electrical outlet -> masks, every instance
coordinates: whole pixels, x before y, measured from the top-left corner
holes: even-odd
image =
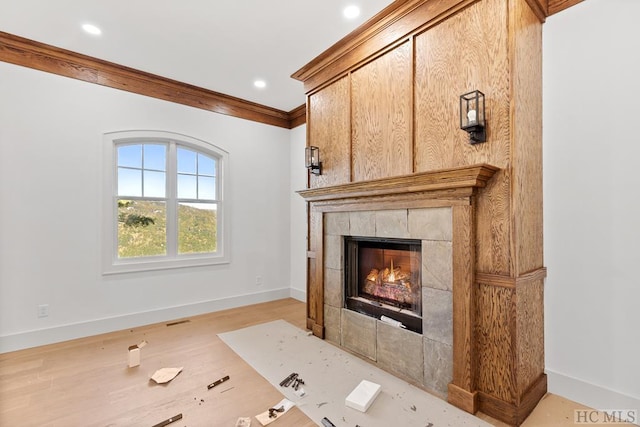
[[[37,310],[37,314],[38,318],[42,318],[50,316],[49,315],[49,305],[47,304],[41,304],[43,305],[38,305]]]
[[[262,280],[262,276],[256,276],[256,286],[262,286],[263,282]]]

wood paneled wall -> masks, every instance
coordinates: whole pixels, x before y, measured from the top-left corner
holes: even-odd
[[[473,214],[475,229],[468,232],[474,239],[473,273],[463,271],[457,266],[454,274],[472,274],[476,279],[470,328],[453,333],[476,337],[471,350],[475,363],[473,372],[455,372],[449,399],[470,412],[478,408],[512,424],[520,424],[545,392],[543,321],[543,290],[545,274],[542,247],[542,197],[541,28],[547,3],[529,0],[407,0],[395,19],[380,17],[389,29],[372,35],[370,44],[359,35],[350,54],[344,44],[338,44],[340,51],[323,54],[314,65],[304,69],[308,94],[308,144],[319,146],[326,166],[322,176],[310,178],[310,188],[321,188],[484,163],[500,168],[475,198]],[[487,143],[469,145],[468,134],[459,129],[459,95],[477,89],[485,93],[487,114]],[[322,286],[322,276],[314,272],[315,286]]]
[[[351,129],[350,112],[351,104],[349,79],[345,77],[336,81],[321,91],[315,93],[308,98],[309,120],[314,125],[308,125],[308,140],[314,142],[310,144],[319,147],[322,164],[322,175],[310,175],[310,186],[314,188],[342,184],[350,181],[350,168],[351,148],[350,135]]]
[[[503,0],[486,0],[476,3],[416,37],[416,171],[422,171],[478,163],[489,163],[502,169],[478,200],[478,270],[498,274],[510,274],[509,222],[510,160],[510,140],[509,127],[510,95],[508,62],[507,5]],[[490,143],[472,145],[468,144],[468,134],[459,129],[459,95],[475,89],[481,90],[485,94],[487,114],[487,137]]]
[[[513,33],[510,40],[511,48],[511,74],[515,79],[513,87],[513,104],[511,121],[512,127],[512,158],[514,174],[513,197],[513,222],[517,236],[515,251],[516,265],[516,276],[539,268],[543,266],[542,193],[542,83],[542,58],[538,53],[542,44],[542,27],[530,9],[521,0],[511,0],[509,9],[511,14],[509,21],[513,23]]]
[[[413,173],[412,102],[412,54],[411,43],[407,42],[389,52],[352,73],[352,162],[353,168],[352,177],[355,182]]]

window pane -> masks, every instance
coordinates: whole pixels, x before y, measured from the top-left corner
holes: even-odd
[[[202,154],[198,154],[198,174],[200,175],[215,176],[215,159],[208,156]]]
[[[133,201],[121,199],[118,202],[118,258],[125,258],[166,255],[166,204],[162,202],[142,201]]]
[[[178,175],[178,187],[177,191],[178,195],[178,198],[185,199],[196,199],[197,195],[196,176],[188,175]]]
[[[216,199],[215,178],[210,177],[206,177],[198,176],[198,199],[207,199],[212,200]]]
[[[183,173],[196,174],[196,153],[190,150],[182,148],[177,148],[177,169],[178,173]]]
[[[161,171],[166,171],[166,146],[158,144],[144,144],[144,169],[151,169]]]
[[[117,192],[119,196],[142,196],[142,179],[141,170],[121,168],[119,166],[118,171],[118,192]]]
[[[208,253],[215,252],[217,247],[217,205],[209,203],[180,203],[178,207],[178,250],[179,254],[203,253]]]
[[[144,197],[165,197],[165,173],[145,170],[144,173]]]
[[[138,168],[142,168],[142,144],[137,144],[135,145],[124,145],[118,146],[117,154],[118,158],[118,166],[122,166]]]

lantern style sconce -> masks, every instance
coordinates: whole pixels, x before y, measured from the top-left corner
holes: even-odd
[[[476,90],[460,96],[460,128],[468,132],[470,136],[470,144],[475,144],[487,141],[485,129],[486,124],[485,107],[485,98],[482,92]]]
[[[319,159],[319,148],[315,146],[309,146],[305,148],[305,160],[306,158],[305,164],[306,168],[312,173],[316,175],[321,175],[322,169],[322,163]]]

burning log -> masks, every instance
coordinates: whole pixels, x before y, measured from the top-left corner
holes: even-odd
[[[365,280],[364,287],[364,292],[373,296],[396,302],[402,304],[414,304],[414,298],[410,278],[410,274],[402,270],[400,266],[394,267],[392,260],[390,267],[386,267],[381,271],[375,268],[371,269]]]

